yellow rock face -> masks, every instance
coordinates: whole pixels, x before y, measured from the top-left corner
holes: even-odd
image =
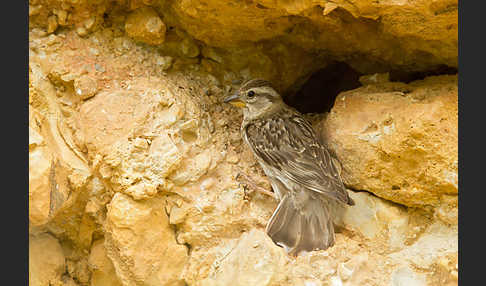
[[[137,202],[118,192],[108,206],[107,219],[105,230],[105,245],[108,257],[112,260],[117,273],[124,285],[137,285],[137,281],[143,281],[145,285],[184,285],[181,275],[187,259],[187,250],[185,246],[177,244],[172,230],[169,225],[168,219],[165,209],[164,199],[154,198],[146,202]]]
[[[402,204],[415,207],[437,207],[444,203],[457,207],[458,179],[458,153],[457,149],[458,135],[457,76],[442,76],[414,82],[408,85],[390,82],[371,84],[339,95],[324,125],[324,131],[327,135],[329,143],[343,163],[344,170],[343,175],[346,182],[355,190],[368,190],[383,198]],[[450,201],[446,197],[455,197],[455,202]]]
[[[29,236],[29,285],[37,286],[54,285],[62,285],[61,277],[65,270],[65,258],[61,246],[56,238],[51,235],[43,233],[37,236]]]
[[[91,281],[91,285],[96,286],[108,285],[119,286],[123,285],[116,276],[116,272],[112,262],[108,257],[104,245],[104,241],[103,239],[95,241],[92,246],[89,257],[89,265],[92,272]]]
[[[313,72],[326,66],[333,60],[345,62],[358,71],[366,74],[391,70],[420,71],[436,68],[441,65],[457,68],[458,15],[457,10],[457,0],[422,1],[369,1],[363,0],[341,1],[243,1],[237,2],[216,0],[152,1],[133,1],[112,3],[106,0],[94,1],[78,1],[71,3],[45,0],[29,5],[30,22],[33,27],[42,27],[49,33],[59,25],[65,26],[74,25],[79,35],[84,36],[104,26],[115,27],[121,25],[123,32],[137,41],[152,45],[194,58],[203,50],[201,61],[205,69],[224,79],[225,75],[222,69],[233,72],[241,77],[264,77],[272,81],[283,90],[303,81]]]
[[[376,72],[425,72],[439,65],[457,67],[457,1],[253,1],[167,1],[147,0],[125,1],[70,1],[30,0],[29,7],[29,176],[30,284],[35,285],[430,285],[457,285],[457,76],[430,77],[407,84],[387,81],[387,76]],[[270,190],[270,184],[240,136],[241,110],[221,102],[247,78],[263,77],[272,81],[281,91],[289,91],[305,82],[311,74],[335,62],[344,62],[365,75],[361,80],[363,87],[340,94],[327,118],[315,125],[322,127],[331,147],[342,161],[344,178],[356,205],[348,208],[335,207],[336,245],[292,259],[263,232],[278,201],[259,193],[239,181],[238,174],[247,174],[256,184]]]
[[[156,12],[156,11],[150,8],[140,8],[130,14],[127,18],[125,25],[125,30],[128,35],[132,38],[138,41],[153,45],[157,45],[163,43],[165,38],[166,26],[159,17]]]
[[[241,50],[254,50],[255,58],[246,60],[249,67],[268,56],[280,73],[285,73],[292,64],[306,66],[307,70],[326,65],[315,55],[344,61],[361,72],[368,73],[383,71],[390,69],[423,70],[440,64],[457,67],[457,29],[458,25],[457,2],[453,0],[433,1],[365,1],[361,0],[343,1],[248,1],[237,2],[213,0],[203,1],[172,1],[163,9],[168,9],[169,18],[195,38],[211,46],[224,48],[236,55]],[[283,87],[288,86],[300,76],[304,76],[305,72],[296,67],[294,76],[266,74],[272,81],[283,81]],[[278,59],[285,55],[289,55],[283,64]],[[308,62],[309,56],[315,60]],[[259,72],[252,69],[253,74]]]
[[[29,210],[29,217],[32,225],[36,226],[45,224],[59,213],[72,205],[80,191],[86,183],[90,173],[86,160],[79,150],[75,148],[72,131],[67,126],[63,118],[62,112],[56,102],[56,92],[54,86],[46,80],[46,76],[38,65],[34,64],[31,68],[30,78],[31,86],[29,90],[31,105],[29,111],[29,202],[32,207]]]

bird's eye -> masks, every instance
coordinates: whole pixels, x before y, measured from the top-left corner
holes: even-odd
[[[251,98],[251,97],[255,96],[255,92],[251,90],[249,92],[248,90],[247,96]]]

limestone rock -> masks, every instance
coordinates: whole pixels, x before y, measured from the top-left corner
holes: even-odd
[[[167,40],[179,29],[188,36],[173,42],[185,57],[198,57],[200,49],[193,42],[204,43],[202,65],[221,79],[230,71],[240,78],[261,77],[269,79],[284,90],[292,86],[300,84],[314,72],[325,67],[334,60],[344,61],[358,71],[366,74],[396,70],[416,71],[433,70],[441,66],[457,67],[458,19],[457,0],[421,1],[382,1],[378,2],[358,0],[346,1],[307,1],[289,2],[261,0],[252,2],[240,2],[236,3],[218,0],[202,1],[119,1],[61,1],[46,0],[29,4],[30,26],[51,31],[56,23],[63,26],[74,25],[79,35],[86,36],[102,24],[114,27],[117,34],[120,24],[122,32],[143,43],[165,46]],[[208,49],[219,49],[217,53],[207,53]],[[130,13],[127,18],[120,10]]]
[[[335,224],[345,227],[347,229],[355,231],[374,242],[379,242],[383,249],[382,250],[388,249],[391,251],[404,248],[410,231],[411,224],[410,215],[404,207],[397,204],[394,204],[364,192],[354,193],[356,192],[349,192],[351,198],[355,201],[355,205],[351,207],[346,207],[338,206],[336,213],[340,214],[335,218]]]
[[[397,286],[405,285],[418,286],[423,286],[427,285],[425,278],[423,274],[421,275],[414,272],[408,267],[402,267],[404,268],[400,268],[393,272],[390,285]]]
[[[32,110],[29,110],[29,170],[29,221],[34,225],[40,225],[45,224],[48,220],[50,212],[50,187],[49,176],[52,158],[49,150],[43,138],[40,134],[39,126],[34,122],[33,114]]]
[[[404,248],[400,251],[390,254],[391,258],[397,261],[405,261],[416,267],[423,269],[431,268],[434,263],[438,263],[442,257],[446,257],[451,254],[456,256],[458,251],[458,245],[457,236],[458,238],[457,226],[450,227],[440,222],[435,222],[428,227],[413,244]]]
[[[338,233],[336,237],[336,246],[325,251],[312,252],[295,258],[288,256],[283,249],[275,245],[263,230],[254,229],[244,233],[239,238],[225,240],[223,244],[207,249],[194,249],[189,265],[197,263],[194,267],[188,268],[192,274],[197,273],[203,280],[189,278],[188,282],[198,285],[289,285],[331,285],[345,281],[345,285],[366,285],[370,278],[381,276],[373,281],[379,285],[383,285],[389,276],[388,270],[379,273],[381,267],[374,263],[372,259],[377,259],[383,263],[388,260],[387,258],[360,248],[355,242],[346,238]]]
[[[199,285],[233,285],[237,286],[242,285],[253,285],[257,286],[264,285],[271,285],[271,281],[278,272],[284,262],[285,256],[284,252],[272,242],[270,238],[261,231],[252,230],[242,236],[236,245],[231,249],[219,261],[214,263],[213,266],[217,267],[211,276],[202,281]],[[254,259],[258,257],[258,264]],[[219,265],[215,266],[217,262]]]
[[[330,147],[334,149],[343,165],[343,177],[348,186],[356,190],[366,190],[386,199],[409,206],[418,207],[432,206],[437,207],[443,202],[453,205],[457,198],[457,143],[458,137],[457,130],[457,78],[453,76],[440,76],[414,82],[407,85],[399,83],[389,83],[365,86],[351,91],[341,93],[337,98],[335,104],[323,125]],[[448,196],[456,196],[453,200],[443,199]]]
[[[50,235],[45,233],[35,236],[29,236],[29,285],[36,286],[63,285],[61,277],[65,270],[65,259],[62,248],[57,239]]]
[[[130,131],[141,121],[146,114],[148,107],[140,104],[140,96],[136,93],[124,91],[119,92],[101,93],[91,100],[82,105],[80,110],[81,116],[81,125],[88,150],[93,149],[102,150],[113,147],[113,143],[121,137],[127,136]]]
[[[402,284],[457,285],[457,151],[454,146],[457,141],[457,91],[455,76],[433,77],[408,84],[388,82],[388,75],[368,75],[361,80],[363,87],[341,95],[324,125],[328,130],[330,145],[344,164],[343,175],[350,188],[367,192],[350,192],[357,205],[341,210],[336,217],[336,244],[331,248],[292,258],[266,236],[263,230],[278,202],[251,189],[237,180],[237,173],[245,173],[260,186],[270,190],[269,182],[240,136],[241,111],[222,104],[221,100],[245,79],[257,76],[268,78],[285,90],[305,81],[309,75],[333,61],[344,61],[362,72],[426,70],[438,64],[456,65],[456,2],[443,0],[433,2],[387,1],[372,3],[359,1],[324,3],[313,1],[293,2],[151,1],[71,1],[33,0],[29,2],[29,157],[29,230],[33,238],[49,230],[49,242],[41,245],[61,244],[62,252],[53,250],[56,267],[32,268],[29,279],[50,280],[53,285],[231,285],[398,285]],[[147,5],[156,11],[156,17],[167,25],[163,43],[149,46],[129,37],[125,25]],[[44,31],[52,14],[62,28],[49,35]],[[140,21],[135,23],[145,40],[161,39],[161,34],[145,34]],[[418,190],[415,194],[395,180],[404,181]],[[30,262],[44,261],[32,252]],[[252,39],[243,41],[247,30]],[[381,172],[367,172],[366,166]],[[427,211],[434,206],[434,215]]]
[[[91,173],[87,165],[86,159],[75,146],[72,131],[63,120],[64,116],[56,100],[56,92],[54,86],[48,81],[44,72],[36,62],[30,65],[31,72],[29,77],[31,87],[29,91],[32,108],[29,112],[29,201],[33,207],[29,211],[30,224],[41,225],[45,224],[59,213],[68,208],[73,204],[81,190],[86,184]]]
[[[82,99],[86,99],[91,97],[95,95],[98,89],[96,80],[88,76],[82,76],[80,77],[75,79],[74,84],[74,88],[76,92],[76,94],[80,96]]]
[[[47,33],[52,33],[56,30],[58,26],[57,17],[55,15],[48,17],[48,22]]]
[[[384,62],[396,69],[419,70],[432,69],[440,65],[457,67],[457,1],[451,0],[431,1],[388,1],[374,2],[358,0],[348,1],[300,1],[294,2],[276,1],[232,2],[213,0],[209,1],[185,1],[169,2],[162,10],[173,18],[173,22],[181,27],[196,39],[212,47],[222,48],[233,53],[233,61],[238,58],[242,63],[245,59],[238,56],[240,52],[254,54],[253,58],[245,58],[253,77],[258,76],[262,68],[267,69],[269,64],[262,64],[266,60],[270,61],[278,73],[264,71],[265,77],[276,82],[284,81],[283,88],[296,82],[299,78],[308,76],[302,66],[308,71],[317,69],[326,65],[325,60],[316,56],[317,53],[324,53],[329,57],[344,61],[360,72],[367,73],[381,72],[390,68]],[[238,73],[243,69],[225,59],[225,65]],[[259,66],[260,71],[252,67]],[[283,56],[286,61],[279,61]],[[366,55],[361,57],[355,55]]]
[[[91,251],[89,257],[89,265],[92,271],[91,282],[90,286],[101,286],[105,285],[122,286],[122,285],[117,276],[113,264],[106,254],[106,250],[104,244],[104,240],[102,239],[94,242],[91,248]]]
[[[88,150],[88,156],[101,158],[96,165],[102,177],[109,180],[115,190],[126,193],[136,199],[150,198],[160,191],[168,191],[175,184],[185,183],[189,180],[195,181],[207,171],[211,161],[208,152],[199,154],[193,149],[207,140],[206,136],[201,135],[208,127],[196,125],[189,127],[188,122],[194,122],[198,111],[195,107],[195,103],[182,93],[178,99],[167,87],[159,85],[153,89],[147,89],[135,88],[131,91],[125,91],[103,92],[81,106],[79,122],[81,129],[81,136]],[[190,152],[196,152],[191,159]]]
[[[158,45],[163,43],[165,38],[166,27],[158,15],[156,11],[148,7],[143,7],[145,8],[140,8],[131,13],[127,18],[125,25],[125,30],[128,36],[142,42],[152,45]]]
[[[157,197],[139,203],[122,194],[117,192],[108,206],[107,219],[105,227],[105,246],[108,256],[112,261],[118,276],[123,285],[160,285],[185,285],[181,279],[181,272],[187,260],[187,250],[185,246],[177,244],[175,238],[173,230],[170,228],[168,218],[165,212],[165,203],[163,199]]]
[[[431,269],[445,257],[454,256],[457,260],[458,244],[457,240],[458,234],[457,226],[451,226],[439,220],[436,221],[424,218],[421,214],[417,214],[414,209],[404,207],[374,196],[366,192],[349,192],[356,204],[352,207],[338,208],[336,212],[338,215],[335,219],[335,224],[358,233],[370,241],[369,246],[375,248],[376,251],[385,255],[394,263],[408,270],[408,267],[424,269]],[[351,270],[347,269],[347,264],[340,267],[341,276],[346,276],[352,274]],[[401,277],[400,273],[404,270],[397,267],[392,277]],[[451,266],[446,266],[448,273],[452,270]],[[403,278],[391,278],[399,281]]]

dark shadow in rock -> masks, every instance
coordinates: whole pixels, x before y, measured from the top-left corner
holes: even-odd
[[[362,74],[358,72],[345,63],[341,62],[335,62],[331,64],[311,75],[309,79],[295,92],[284,97],[284,101],[289,105],[295,108],[302,113],[318,113],[329,112],[334,104],[335,99],[340,92],[357,88],[361,86],[359,78]]]
[[[389,73],[389,80],[393,82],[400,82],[409,83],[416,80],[422,80],[429,76],[442,75],[454,75],[458,73],[458,68],[452,67],[445,65],[440,65],[436,67],[425,71],[409,72],[402,70],[391,70]]]

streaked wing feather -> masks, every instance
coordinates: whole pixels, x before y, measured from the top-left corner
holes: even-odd
[[[349,201],[348,195],[340,178],[338,170],[334,164],[328,150],[319,141],[315,133],[310,124],[303,118],[297,114],[288,112],[277,114],[271,117],[253,121],[246,126],[245,133],[249,144],[257,156],[269,166],[275,168],[281,175],[286,177],[290,180],[311,190],[346,203]]]

